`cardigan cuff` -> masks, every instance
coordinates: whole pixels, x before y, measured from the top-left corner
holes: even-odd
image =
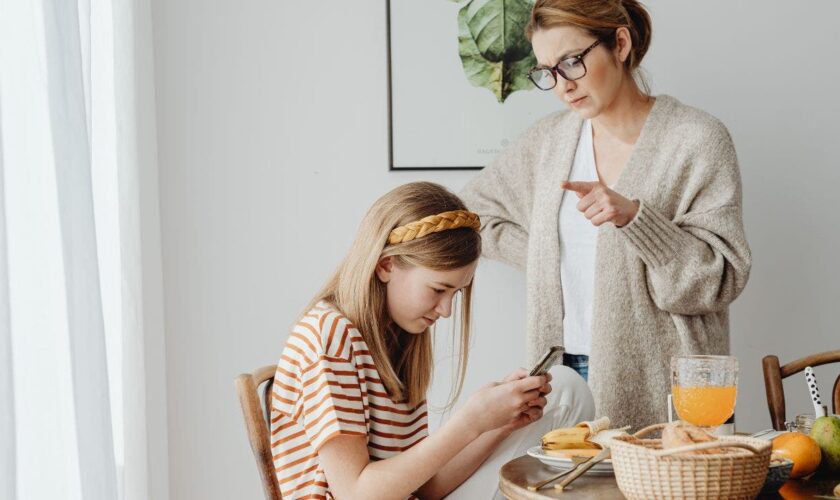
[[[639,209],[635,217],[626,225],[618,229],[621,234],[625,235],[626,239],[648,265],[652,267],[657,267],[665,265],[677,255],[681,246],[681,240],[684,235],[683,231],[674,223],[654,208],[639,199]]]

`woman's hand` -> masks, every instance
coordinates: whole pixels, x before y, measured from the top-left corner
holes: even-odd
[[[498,429],[503,429],[510,432],[539,419],[542,415],[542,410],[546,403],[544,395],[551,391],[549,374],[530,377],[525,370],[519,369],[505,378],[502,382],[494,383],[485,386],[472,395],[458,414],[464,423],[471,426],[480,433]]]
[[[613,223],[616,227],[621,227],[629,223],[637,214],[639,207],[638,201],[628,199],[598,182],[566,182],[560,184],[563,189],[575,192],[580,200],[576,207],[595,226],[599,226],[607,222]]]

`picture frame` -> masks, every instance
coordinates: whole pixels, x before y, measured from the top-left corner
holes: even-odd
[[[495,56],[499,61],[488,61],[486,56],[492,44],[473,36],[469,24],[471,20],[480,25],[486,12],[502,0],[386,0],[388,124],[389,171],[414,170],[480,170],[541,117],[558,109],[558,102],[553,93],[537,90],[527,79],[527,71],[537,62],[524,35],[524,24],[530,12],[533,0],[522,0],[515,21],[523,25],[523,33],[515,41],[503,43]],[[494,81],[486,76],[501,73],[502,77]],[[482,25],[481,35],[493,31]],[[476,49],[481,42],[484,53]]]

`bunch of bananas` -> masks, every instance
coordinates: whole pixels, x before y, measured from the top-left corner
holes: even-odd
[[[591,433],[590,428],[585,426],[580,426],[576,427],[555,429],[545,434],[541,440],[543,450],[556,450],[573,449],[577,450],[586,449],[600,449],[601,446],[588,440]]]

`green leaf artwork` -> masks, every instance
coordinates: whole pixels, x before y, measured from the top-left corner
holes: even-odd
[[[537,63],[532,51],[530,42],[525,38],[524,30],[529,18],[534,0],[468,0],[458,12],[459,40],[459,52],[465,74],[470,83],[476,86],[486,88],[494,94],[499,103],[503,103],[509,95],[518,90],[531,90],[533,86],[527,77],[527,71]]]

